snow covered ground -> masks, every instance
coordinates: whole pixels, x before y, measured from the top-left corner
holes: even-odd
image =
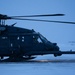
[[[13,62],[5,62],[7,63],[3,62],[5,63],[0,63],[0,75],[75,75],[75,55],[63,55],[59,57],[54,57],[51,55],[47,55],[45,56],[39,56],[35,59],[27,62],[15,62],[17,63]]]

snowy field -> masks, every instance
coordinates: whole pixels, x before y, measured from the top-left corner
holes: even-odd
[[[0,63],[0,75],[75,75],[75,55],[63,55],[59,57],[53,57],[53,55],[48,55],[44,56],[39,56],[35,59],[30,61],[24,62],[8,62]]]

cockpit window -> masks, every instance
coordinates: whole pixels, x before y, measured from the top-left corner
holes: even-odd
[[[49,42],[48,41],[45,37],[40,34],[38,35],[40,35],[40,39],[45,43]]]
[[[38,39],[38,42],[41,43],[42,43],[42,41],[39,37]]]
[[[44,36],[39,33],[37,35],[33,35],[33,39],[35,43],[46,43],[44,44],[49,43],[50,43]]]
[[[34,35],[33,38],[34,43],[42,43],[42,41],[38,35]]]

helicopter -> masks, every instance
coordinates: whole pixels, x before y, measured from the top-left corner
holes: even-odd
[[[62,23],[75,24],[75,22],[71,22],[59,21],[43,20],[37,19],[30,19],[26,17],[39,17],[54,16],[64,16],[64,14],[50,14],[36,15],[20,16],[9,16],[1,14],[0,15],[0,59],[3,59],[5,57],[10,57],[8,58],[15,60],[13,59],[18,59],[22,58],[30,60],[28,59],[33,59],[36,57],[32,57],[36,55],[41,55],[52,54],[56,57],[57,56],[61,56],[63,54],[75,54],[75,51],[69,50],[71,51],[60,51],[60,49],[58,45],[56,44],[58,43],[54,43],[47,40],[43,35],[38,32],[37,32],[32,29],[32,30],[24,28],[16,27],[15,24],[17,23],[15,23],[10,26],[5,24],[5,21],[10,19],[11,21],[11,19],[18,20],[24,20],[35,21],[50,22]]]

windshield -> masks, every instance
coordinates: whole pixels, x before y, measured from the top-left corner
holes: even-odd
[[[49,42],[44,36],[39,33],[39,36],[41,40],[45,43],[49,43]]]
[[[44,36],[39,33],[37,35],[33,35],[34,42],[37,43],[41,43],[50,44],[50,43]]]

